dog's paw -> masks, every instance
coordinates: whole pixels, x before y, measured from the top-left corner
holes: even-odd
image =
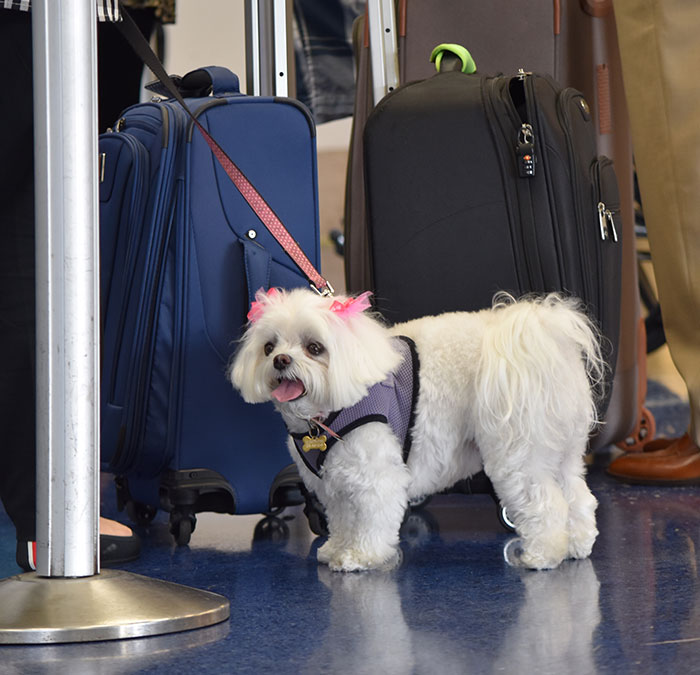
[[[520,565],[532,569],[540,570],[557,568],[562,561],[568,557],[569,547],[569,535],[565,529],[554,527],[551,523],[540,527],[528,536],[519,531],[523,546],[518,555]]]
[[[320,563],[325,564],[329,564],[333,558],[336,552],[336,547],[331,539],[328,539],[323,545],[318,548],[317,553],[317,559]]]
[[[327,563],[330,569],[335,572],[350,572],[363,571],[371,569],[367,560],[350,552],[342,552],[332,556]]]
[[[331,570],[337,572],[355,572],[373,570],[389,571],[400,565],[402,558],[401,550],[397,548],[392,551],[389,555],[375,555],[360,551],[352,550],[339,551],[328,561],[328,565]]]
[[[509,539],[504,548],[503,553],[505,561],[510,565],[516,567],[522,567],[535,570],[544,570],[557,568],[566,557],[566,549],[561,546],[551,547],[545,546],[539,541],[528,543],[520,537]]]
[[[519,559],[520,565],[529,569],[538,570],[554,569],[558,567],[565,558],[565,555],[547,553],[542,551],[536,551],[524,549],[520,552]]]
[[[569,546],[569,557],[576,559],[584,559],[590,556],[594,544],[598,534],[598,529],[594,527],[591,529],[585,529],[581,528],[570,531]]]

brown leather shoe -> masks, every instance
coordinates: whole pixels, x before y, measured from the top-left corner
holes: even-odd
[[[648,457],[658,457],[668,455],[676,455],[680,452],[688,452],[692,451],[692,446],[688,434],[678,438],[657,438],[645,444],[642,449],[642,453]]]
[[[628,453],[611,462],[607,470],[609,475],[623,482],[637,484],[673,486],[700,484],[700,447],[686,434],[665,446],[659,441],[641,453]]]

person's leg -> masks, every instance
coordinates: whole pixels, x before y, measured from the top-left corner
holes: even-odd
[[[695,0],[614,0],[614,5],[637,171],[665,331],[672,358],[688,389],[691,417],[688,439],[661,452],[625,456],[612,463],[610,472],[621,477],[633,473],[636,478],[653,480],[662,474],[667,481],[700,479],[700,458],[697,447],[700,436],[700,84],[694,74],[700,66],[700,4]]]
[[[628,99],[636,165],[665,330],[671,354],[678,370],[687,384],[691,405],[691,434],[696,442],[700,441],[700,83],[695,75],[700,67],[700,3],[695,0],[614,0],[626,93]]]
[[[0,61],[3,65],[3,86],[0,92],[0,427],[2,434],[0,445],[0,498],[16,528],[18,540],[34,539],[35,525],[35,453],[34,286],[34,205],[33,142],[32,65],[31,19],[29,13],[5,10],[0,13]]]
[[[98,24],[98,131],[102,133],[115,124],[121,112],[128,106],[139,102],[141,91],[141,82],[144,66],[142,62],[122,35],[118,28],[107,22]],[[127,9],[142,33],[149,41],[156,24],[154,9]]]

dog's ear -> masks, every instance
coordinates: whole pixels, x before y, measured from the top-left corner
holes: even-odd
[[[263,346],[261,342],[260,332],[256,326],[268,308],[274,303],[284,298],[285,291],[272,287],[267,290],[261,288],[256,291],[254,300],[247,315],[248,322],[236,352],[232,358],[227,369],[227,378],[240,393],[245,401],[249,403],[259,403],[268,401],[269,397],[264,385],[264,381],[258,373],[263,357]]]
[[[251,304],[247,317],[250,323],[255,323],[260,319],[266,308],[274,298],[278,297],[280,295],[280,291],[276,287],[272,287],[267,291],[263,288],[258,289],[255,294],[255,299]]]
[[[341,317],[334,312],[330,312],[329,326],[331,330],[333,345],[328,378],[329,390],[332,400],[332,406],[336,409],[352,405],[365,396],[369,387],[386,379],[387,375],[399,365],[402,356],[396,351],[391,335],[385,326],[371,314],[364,311],[359,311]]]
[[[247,403],[260,403],[265,402],[270,399],[264,387],[264,379],[258,375],[258,370],[261,364],[263,351],[258,338],[254,325],[251,323],[246,330],[237,350],[232,359],[227,370],[227,377],[232,384],[236,388]]]

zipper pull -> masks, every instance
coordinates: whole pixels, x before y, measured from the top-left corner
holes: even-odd
[[[523,178],[529,178],[535,176],[535,164],[536,160],[534,152],[534,133],[531,124],[524,123],[519,130],[516,151],[518,163],[519,176]]]
[[[615,226],[613,216],[614,212],[606,208],[605,214],[607,222],[609,227],[607,229],[612,232],[613,241],[616,243],[618,242],[618,237]]]
[[[601,239],[604,241],[608,239],[611,233],[613,242],[618,243],[618,236],[613,218],[614,212],[608,209],[602,201],[597,204],[599,226]]]
[[[602,201],[597,204],[599,226],[601,239],[604,241],[608,238],[608,229],[606,212],[607,210],[605,205]]]

